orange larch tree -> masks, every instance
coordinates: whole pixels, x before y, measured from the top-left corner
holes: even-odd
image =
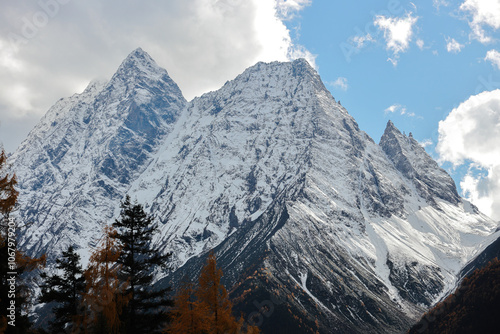
[[[85,312],[83,316],[84,327],[94,333],[104,333],[115,334],[120,332],[120,315],[124,306],[128,303],[128,298],[121,293],[126,289],[126,284],[122,283],[118,278],[118,271],[121,267],[116,263],[121,251],[121,247],[114,237],[116,231],[110,226],[106,226],[104,230],[104,236],[100,246],[94,251],[90,258],[88,267],[85,272],[86,288],[83,301]]]
[[[232,314],[232,304],[229,299],[227,291],[220,281],[223,274],[222,270],[217,267],[215,252],[211,252],[208,257],[207,261],[201,271],[197,287],[186,276],[182,281],[174,301],[175,305],[170,313],[171,321],[166,328],[165,333],[196,334],[200,333],[207,334],[256,334],[260,333],[258,327],[245,323],[243,315],[238,322]]]
[[[213,334],[234,333],[238,332],[238,324],[235,318],[232,314],[232,304],[228,298],[228,294],[225,288],[221,283],[221,278],[223,273],[221,269],[217,267],[215,253],[211,252],[208,257],[207,261],[200,274],[198,289],[196,293],[201,311],[206,313],[206,317],[207,333]]]
[[[184,277],[182,282],[174,299],[174,306],[170,313],[171,313],[171,321],[167,326],[165,333],[178,334],[195,334],[207,332],[207,313],[195,299],[194,292],[195,294],[195,287],[192,281],[190,281],[188,277]]]

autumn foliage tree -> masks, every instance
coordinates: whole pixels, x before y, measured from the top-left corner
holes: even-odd
[[[116,232],[110,225],[105,227],[102,242],[90,257],[88,267],[84,274],[86,283],[86,289],[83,298],[83,305],[84,313],[81,317],[80,321],[84,324],[85,332],[95,334],[115,334],[120,333],[120,318],[123,308],[128,304],[128,296],[124,296],[123,292],[127,287],[127,283],[121,282],[118,278],[118,272],[120,269],[120,265],[116,263],[121,253],[121,247],[117,242],[115,238]]]
[[[215,252],[211,252],[208,257],[206,263],[201,271],[197,287],[193,289],[193,284],[188,282],[185,278],[175,298],[175,307],[172,312],[172,320],[170,324],[167,328],[167,333],[178,333],[189,334],[193,333],[216,334],[233,334],[238,333],[255,334],[260,332],[257,327],[244,323],[243,316],[238,322],[232,314],[232,304],[229,299],[227,291],[221,282],[223,271],[217,267]]]
[[[236,320],[232,314],[232,304],[229,300],[227,291],[221,283],[221,278],[223,274],[222,270],[217,267],[215,253],[211,252],[208,257],[207,261],[200,274],[199,281],[199,286],[196,294],[198,299],[199,305],[205,316],[208,329],[208,333],[218,334],[229,333],[235,333],[237,330],[237,324]]]
[[[170,312],[172,320],[167,327],[166,333],[191,334],[195,334],[207,332],[208,329],[206,320],[207,314],[204,309],[201,308],[195,297],[195,285],[186,275],[183,279],[174,299],[174,306]]]

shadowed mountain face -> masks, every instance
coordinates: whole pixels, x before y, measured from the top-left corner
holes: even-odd
[[[20,180],[21,220],[34,222],[23,234],[22,243],[33,255],[44,251],[54,258],[69,244],[77,245],[83,255],[95,243],[104,224],[110,223],[119,212],[119,202],[127,194],[143,203],[159,224],[161,232],[153,241],[174,254],[174,272],[157,284],[173,284],[185,274],[196,275],[204,261],[204,254],[214,247],[225,275],[225,282],[240,309],[254,316],[250,321],[257,322],[266,333],[288,332],[394,333],[406,330],[419,314],[452,288],[463,265],[495,239],[496,224],[458,196],[453,181],[411,136],[404,136],[390,121],[379,145],[360,129],[355,121],[325,88],[318,75],[305,60],[256,64],[218,90],[186,102],[176,84],[144,51],[138,49],[128,56],[109,83],[93,83],[82,94],[61,100],[50,110],[14,155],[13,167]]]

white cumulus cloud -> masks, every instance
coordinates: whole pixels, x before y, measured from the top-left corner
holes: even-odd
[[[485,59],[486,60],[490,61],[490,62],[500,70],[500,52],[494,49],[488,51],[486,56]]]
[[[485,26],[492,28],[495,30],[500,28],[500,0],[465,0],[460,6],[460,10],[466,12],[471,19],[469,20],[469,24],[472,30],[472,37],[478,40],[482,43],[488,43],[492,41],[492,37],[485,31]]]
[[[386,48],[391,51],[392,51],[394,58],[389,59],[395,66],[399,58],[399,54],[407,51],[411,40],[414,34],[413,30],[418,18],[409,13],[403,17],[387,17],[383,15],[377,15],[374,21],[374,25],[379,28],[383,32],[386,43]]]
[[[486,174],[469,173],[462,181],[461,185],[465,195],[485,213],[495,219],[500,219],[500,101],[500,89],[492,91],[486,91],[471,97],[450,112],[447,118],[439,123],[439,140],[436,148],[442,161],[448,161],[458,166],[472,161],[473,167],[485,170]]]
[[[496,166],[487,169],[487,175],[480,173],[477,175],[471,171],[475,169],[473,165],[470,171],[463,179],[460,183],[462,189],[465,197],[473,203],[483,212],[496,220],[500,220],[500,217],[498,208],[500,201],[500,166]]]

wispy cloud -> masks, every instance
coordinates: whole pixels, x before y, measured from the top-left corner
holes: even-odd
[[[392,105],[384,110],[385,114],[393,113],[403,108],[402,106],[398,104],[393,104],[395,105]]]
[[[416,42],[416,43],[420,50],[423,50],[425,45],[425,43],[422,39],[418,39]]]
[[[461,51],[464,46],[465,45],[461,44],[458,42],[453,38],[447,37],[446,40],[447,43],[446,46],[447,51],[451,53],[457,53],[461,52]]]
[[[367,33],[366,35],[355,36],[351,38],[351,40],[356,48],[359,49],[361,49],[367,45],[367,44],[375,41],[371,35],[372,34]]]
[[[426,139],[421,142],[419,142],[420,146],[424,147],[425,149],[427,146],[431,146],[433,143],[434,142],[430,139]]]
[[[439,10],[441,6],[445,7],[449,6],[449,2],[446,0],[433,0],[433,4],[436,9]]]
[[[295,17],[295,15],[306,7],[312,4],[312,0],[276,0],[276,8],[277,6],[278,13],[282,18],[286,19],[290,19],[294,17]]]
[[[415,117],[416,115],[415,113],[407,111],[407,107],[399,104],[393,104],[384,110],[385,115],[390,114],[398,114],[404,116],[411,117]]]
[[[348,88],[349,87],[347,78],[343,77],[338,77],[334,82],[330,82],[331,85],[336,88],[346,91]]]

